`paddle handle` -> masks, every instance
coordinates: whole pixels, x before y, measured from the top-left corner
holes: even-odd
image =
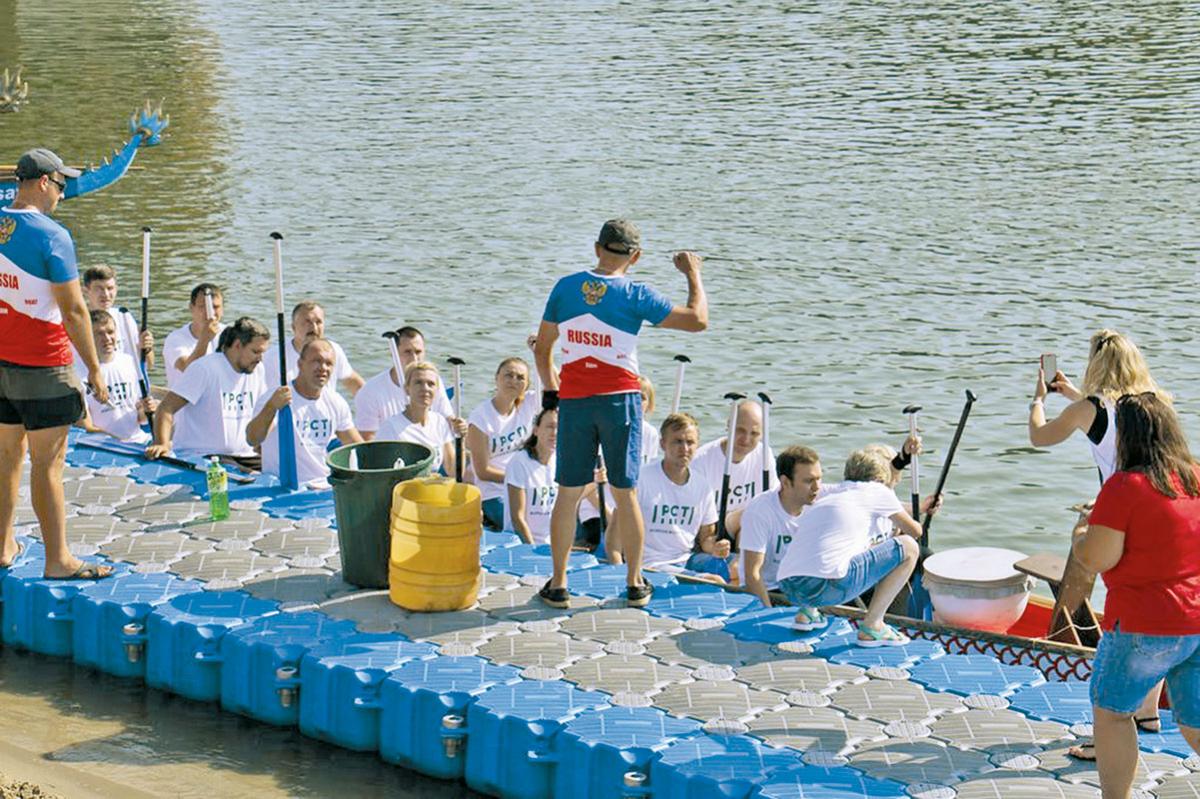
[[[718,528],[717,532],[718,540],[733,540],[727,530],[726,524],[727,518],[727,509],[730,491],[730,481],[733,459],[734,439],[736,432],[736,424],[738,401],[734,400],[731,404],[727,428],[725,460],[719,506]]]
[[[934,497],[941,496],[945,486],[946,480],[968,418],[974,403],[977,399],[975,395],[968,390],[966,394],[966,398],[955,433],[953,437],[940,473],[934,493]],[[932,514],[927,514],[923,520],[921,542],[922,548],[928,547],[929,531],[932,519]]]
[[[770,489],[770,473],[771,467],[769,454],[770,452],[769,420],[771,403],[763,400],[762,405],[763,431],[761,445],[760,443],[762,462],[762,492],[765,493]]]
[[[914,451],[911,455],[911,497],[913,519],[918,521],[921,517],[920,510],[920,493],[919,486],[920,474],[918,454]],[[915,439],[917,435],[917,414],[914,412],[909,414],[909,425],[910,439]]]
[[[681,401],[686,362],[680,361],[678,362],[676,379],[671,407],[671,413],[674,414],[678,413]]]

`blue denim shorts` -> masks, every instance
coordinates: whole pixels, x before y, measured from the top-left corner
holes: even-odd
[[[609,484],[615,488],[626,489],[636,487],[640,463],[642,410],[640,392],[628,392],[560,401],[557,446],[556,482],[563,487],[582,487],[593,481],[598,449],[603,451]]]
[[[1136,711],[1151,689],[1164,677],[1175,721],[1184,726],[1200,729],[1200,634],[1180,636],[1120,632],[1119,623],[1117,628],[1102,635],[1094,660],[1089,690],[1093,706],[1118,714],[1131,714]]]
[[[891,538],[853,557],[846,575],[837,579],[831,579],[809,576],[788,577],[780,581],[780,589],[793,604],[814,607],[822,607],[841,604],[854,599],[877,584],[902,563],[904,555],[902,546],[898,538]]]
[[[726,558],[721,558],[711,554],[702,552],[692,553],[687,561],[685,568],[690,571],[703,574],[713,574],[721,577],[728,582],[731,578],[730,565],[737,556],[732,554]]]

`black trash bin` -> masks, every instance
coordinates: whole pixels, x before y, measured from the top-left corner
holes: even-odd
[[[387,588],[390,541],[390,513],[393,490],[397,484],[429,473],[435,454],[427,447],[416,443],[389,441],[372,441],[340,447],[328,453],[326,459],[331,471],[330,482],[333,490],[343,577],[346,582],[363,588]],[[399,458],[404,466],[395,466]],[[352,454],[356,465],[351,467]]]

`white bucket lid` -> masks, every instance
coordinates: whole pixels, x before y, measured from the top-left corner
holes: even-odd
[[[929,557],[924,563],[925,577],[938,582],[964,584],[982,587],[997,587],[1022,584],[1028,577],[1015,569],[1014,564],[1028,556],[1018,551],[992,547],[964,547],[945,550]]]

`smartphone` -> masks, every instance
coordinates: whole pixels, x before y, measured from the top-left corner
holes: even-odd
[[[1047,390],[1052,391],[1056,390],[1050,386],[1058,371],[1056,355],[1053,353],[1043,353],[1041,356],[1041,365],[1044,375]]]

